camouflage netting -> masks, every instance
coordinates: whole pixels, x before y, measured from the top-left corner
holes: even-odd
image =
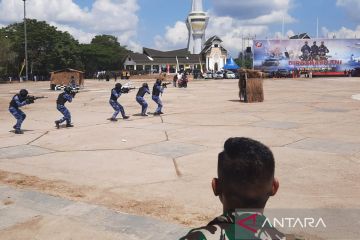
[[[239,93],[240,101],[243,101],[249,103],[258,102],[262,102],[264,101],[264,97],[263,82],[264,75],[262,72],[253,70],[248,70],[240,69],[239,72],[240,77],[239,80]]]

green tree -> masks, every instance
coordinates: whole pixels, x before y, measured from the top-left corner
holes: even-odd
[[[50,25],[43,21],[39,21],[31,19],[27,19],[28,45],[28,52],[29,72],[35,75],[47,75],[50,71],[66,68],[84,69],[80,56],[80,45],[69,33],[58,31],[56,27]],[[14,62],[14,69],[12,69],[13,75],[20,69],[25,57],[24,56],[24,33],[23,31],[24,27],[23,22],[19,23],[12,24],[4,28],[0,29],[0,35],[6,35],[13,44],[12,49],[17,55]]]
[[[0,77],[3,76],[7,76],[11,75],[11,70],[15,61],[17,55],[16,54],[12,49],[12,44],[8,37],[4,35],[5,36],[0,35]]]
[[[81,44],[81,57],[83,62],[84,62],[87,75],[93,75],[95,72],[104,70],[106,71],[119,70],[121,69],[125,59],[129,52],[126,48],[126,46],[121,46],[116,37],[109,35],[98,35],[93,38],[90,44]]]

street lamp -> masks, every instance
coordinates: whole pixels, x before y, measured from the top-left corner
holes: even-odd
[[[23,0],[24,4],[24,27],[25,43],[25,60],[26,76],[26,81],[28,81],[28,59],[27,42],[27,27],[26,22],[27,24],[26,17],[26,0]]]

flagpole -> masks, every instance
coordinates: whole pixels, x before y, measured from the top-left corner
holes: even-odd
[[[28,48],[27,44],[28,46],[27,39],[27,28],[26,11],[26,0],[23,0],[24,4],[24,27],[25,43],[25,61],[26,75],[25,80],[28,81],[28,53],[27,46]]]
[[[317,40],[319,37],[319,18],[317,18]]]

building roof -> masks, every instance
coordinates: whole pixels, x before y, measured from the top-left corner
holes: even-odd
[[[161,51],[153,49],[147,48],[143,48],[143,54],[137,53],[130,53],[129,56],[135,63],[140,65],[141,64],[177,64],[178,61],[179,63],[180,64],[199,64],[202,58],[200,54],[192,54],[186,49],[187,48],[170,51]]]
[[[152,63],[152,60],[150,58],[149,59],[147,55],[138,53],[130,53],[129,56],[134,62],[148,63]]]
[[[74,72],[83,73],[85,72],[81,71],[69,68],[67,68],[63,69],[50,72],[52,73],[56,73],[65,72]]]
[[[303,33],[301,34],[300,34],[290,37],[290,39],[310,39],[309,35],[307,33]]]
[[[216,35],[213,36],[206,41],[204,45],[206,46],[207,45],[211,44],[216,40],[222,42],[223,42],[220,37],[219,37]]]
[[[203,49],[201,53],[202,54],[206,53],[211,50],[212,46],[214,41],[219,41],[220,43],[223,42],[219,37],[215,35],[215,36],[212,37],[207,40],[204,45]],[[220,47],[222,52],[227,53],[227,50],[221,46]]]
[[[188,49],[187,48],[175,50],[169,51],[161,51],[153,49],[147,48],[143,48],[143,53],[153,58],[162,57],[170,57],[168,56],[177,57],[185,57],[192,54],[188,51]]]

